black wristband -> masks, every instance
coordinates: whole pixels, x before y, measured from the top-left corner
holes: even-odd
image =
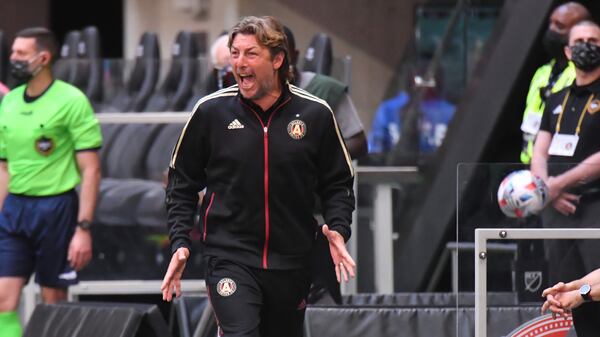
[[[77,224],[78,227],[84,230],[90,230],[91,226],[92,226],[92,222],[87,220],[81,220],[83,221],[79,221]]]

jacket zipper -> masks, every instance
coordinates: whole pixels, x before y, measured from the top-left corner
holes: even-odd
[[[203,224],[204,225],[203,232],[203,241],[206,241],[207,231],[207,220],[209,212],[210,209],[213,203],[215,193],[214,191],[211,195],[211,197],[208,205],[205,211],[205,214]]]
[[[268,159],[268,127],[270,124],[271,119],[270,117],[266,127],[263,127],[264,133],[263,141],[264,153],[264,194],[265,216],[265,240],[263,249],[262,264],[264,269],[268,269],[268,247],[270,232],[270,222],[269,199],[269,173],[268,166],[269,168]]]
[[[263,129],[264,169],[264,189],[265,233],[265,239],[263,247],[262,264],[263,269],[268,269],[268,255],[270,232],[270,220],[269,197],[269,167],[268,152],[269,148],[268,143],[268,129],[272,119],[276,112],[292,98],[288,98],[281,103],[278,107],[274,109],[269,118],[265,127],[265,125],[257,112],[251,107],[242,101],[241,102],[251,110],[257,118]]]

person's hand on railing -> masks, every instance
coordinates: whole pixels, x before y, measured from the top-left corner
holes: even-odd
[[[542,314],[549,310],[552,314],[553,318],[556,319],[557,315],[567,319],[570,315],[572,309],[580,305],[577,301],[580,297],[576,287],[571,283],[560,282],[555,285],[543,291],[542,296],[546,298],[546,300],[542,306]]]

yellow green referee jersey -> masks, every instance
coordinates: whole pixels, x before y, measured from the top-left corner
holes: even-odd
[[[42,95],[32,99],[26,99],[25,94],[26,85],[19,86],[8,93],[0,103],[0,159],[7,161],[10,180],[8,189],[10,193],[32,196],[46,196],[59,194],[74,188],[81,180],[76,160],[75,152],[99,149],[102,144],[102,136],[98,121],[86,96],[78,88],[59,80],[55,80]]]

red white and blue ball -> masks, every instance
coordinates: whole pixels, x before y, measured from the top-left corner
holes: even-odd
[[[528,170],[519,170],[511,173],[503,179],[499,187],[497,195],[500,208],[505,215],[512,218],[525,218],[529,216],[538,214],[545,207],[548,200],[548,188],[542,179],[534,175]]]

